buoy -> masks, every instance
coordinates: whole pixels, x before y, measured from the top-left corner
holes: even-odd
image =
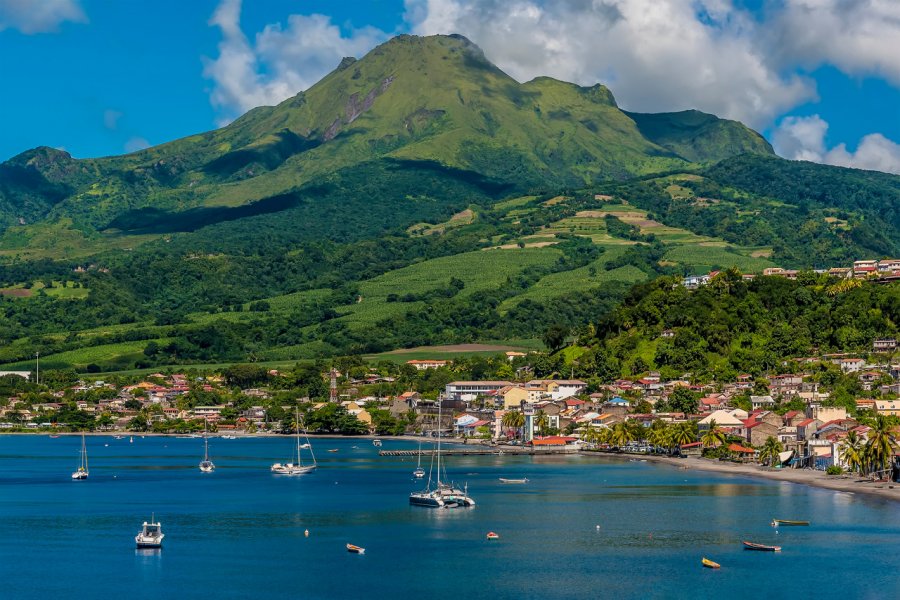
[[[304,536],[307,537],[309,537],[309,531],[307,528],[304,532]]]

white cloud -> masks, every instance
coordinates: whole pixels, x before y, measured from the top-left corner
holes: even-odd
[[[826,64],[832,64],[847,74],[861,76],[876,75],[884,78],[896,85],[900,83],[900,3],[896,0],[783,0],[783,6],[767,31],[771,47],[785,65],[792,67],[798,64],[811,68]]]
[[[110,130],[116,130],[117,128],[119,119],[123,116],[122,112],[111,109],[106,109],[103,114],[103,122],[105,127]]]
[[[811,161],[840,166],[900,174],[900,145],[877,133],[866,135],[860,141],[855,152],[848,151],[845,143],[841,143],[829,150],[826,146],[825,138],[829,124],[817,115],[806,117],[785,117],[779,124],[772,136],[774,149],[780,155],[789,159]]]
[[[18,30],[24,34],[31,34],[57,31],[60,24],[66,21],[80,23],[87,23],[87,18],[80,5],[79,0],[0,0],[0,31],[9,28]]]
[[[128,153],[136,152],[147,148],[151,145],[145,138],[137,136],[133,136],[127,140],[124,146],[125,151]]]
[[[814,82],[797,74],[784,75],[772,63],[760,38],[761,25],[748,13],[725,0],[406,0],[407,17],[416,33],[427,34],[461,32],[482,47],[489,59],[521,81],[543,74],[586,85],[601,81],[609,86],[622,106],[630,110],[650,112],[698,108],[760,128],[799,103],[816,98]]]
[[[373,27],[354,31],[348,38],[344,36],[339,28],[331,23],[330,18],[322,15],[289,15],[286,27],[279,23],[267,25],[255,38],[255,43],[251,44],[240,27],[241,0],[222,0],[209,23],[221,29],[223,38],[218,47],[219,57],[205,60],[204,76],[214,81],[210,102],[223,113],[222,122],[255,106],[275,104],[308,88],[337,66],[343,57],[361,55],[389,36]]]

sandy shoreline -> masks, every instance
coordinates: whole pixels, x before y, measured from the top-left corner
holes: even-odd
[[[601,454],[596,455],[628,460],[636,458],[667,465],[673,468],[692,470],[700,470],[725,474],[763,478],[772,481],[778,481],[811,486],[849,494],[859,493],[894,501],[900,500],[900,483],[888,482],[877,482],[854,475],[830,476],[821,471],[806,469],[771,469],[753,464],[742,464],[698,458],[675,459],[666,457],[616,454]]]

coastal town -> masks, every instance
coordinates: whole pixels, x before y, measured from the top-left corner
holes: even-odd
[[[239,364],[218,373],[156,373],[111,381],[78,379],[62,386],[51,371],[39,383],[34,372],[3,373],[0,384],[12,392],[0,402],[0,432],[59,432],[69,431],[183,433],[202,431],[241,435],[289,433],[297,429],[292,407],[301,405],[309,432],[351,435],[437,435],[494,452],[597,452],[678,457],[701,456],[721,461],[756,464],[779,469],[808,469],[837,474],[855,472],[875,480],[900,480],[900,460],[895,443],[900,405],[900,365],[896,338],[878,338],[865,355],[832,354],[799,358],[783,365],[780,373],[757,377],[742,373],[733,380],[697,384],[686,378],[664,379],[657,370],[603,384],[579,379],[531,378],[530,354],[513,350],[491,359],[502,363],[500,371],[514,375],[506,379],[462,380],[448,379],[465,367],[465,360],[411,359],[402,364],[374,366],[360,363],[343,371],[304,369],[308,391],[311,376],[316,396],[298,396],[298,374]],[[852,406],[836,405],[822,372],[858,382],[859,394]],[[426,377],[446,380],[437,393],[419,392]]]

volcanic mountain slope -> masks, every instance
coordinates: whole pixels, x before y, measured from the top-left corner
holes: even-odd
[[[291,208],[301,201],[306,189],[318,190],[358,167],[369,177],[390,179],[398,168],[417,169],[439,180],[463,181],[491,197],[531,188],[578,187],[589,183],[687,167],[694,162],[712,162],[742,153],[773,153],[764,138],[739,123],[692,111],[655,115],[633,114],[619,110],[611,92],[600,84],[587,88],[545,77],[520,84],[487,60],[478,48],[460,35],[428,37],[400,36],[378,47],[359,60],[348,58],[317,84],[278,105],[253,109],[226,127],[123,156],[77,160],[66,153],[44,147],[25,152],[0,165],[0,218],[8,224],[69,219],[82,231],[188,231],[210,223]],[[397,200],[409,197],[408,190],[397,190]]]

